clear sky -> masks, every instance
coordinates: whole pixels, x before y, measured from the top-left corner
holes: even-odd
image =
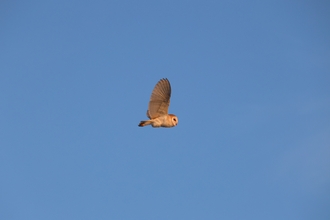
[[[330,3],[326,1],[281,0],[277,1],[238,1],[232,0],[214,1],[124,1],[80,1],[76,0],[18,1],[0,2],[0,219],[48,220],[67,219],[165,219],[294,220],[330,220]],[[171,112],[179,117],[179,126],[169,129],[137,126],[140,120],[147,119],[146,112],[152,89],[160,78],[168,78],[172,86]]]

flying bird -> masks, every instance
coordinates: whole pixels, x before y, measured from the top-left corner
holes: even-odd
[[[141,121],[138,126],[143,127],[149,125],[156,128],[160,127],[164,127],[168,128],[176,126],[178,123],[178,117],[173,114],[168,114],[168,110],[170,102],[171,92],[171,87],[170,83],[168,79],[164,78],[159,81],[158,82],[154,88],[151,95],[147,112],[147,117],[151,120]]]

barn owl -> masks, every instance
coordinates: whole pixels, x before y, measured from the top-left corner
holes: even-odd
[[[147,117],[151,120],[141,121],[138,126],[143,127],[149,125],[156,128],[161,127],[167,127],[167,128],[176,126],[178,123],[178,118],[173,114],[168,114],[168,110],[170,102],[171,90],[171,86],[169,80],[165,78],[166,79],[162,79],[157,83],[152,92],[147,112]]]

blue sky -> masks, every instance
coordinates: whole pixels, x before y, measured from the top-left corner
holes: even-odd
[[[0,219],[216,219],[275,220],[282,219],[298,220],[330,219],[330,189],[330,4],[325,1],[104,1],[59,1],[5,1],[0,4],[0,61]],[[179,117],[179,126],[169,129],[140,128],[136,125],[144,119],[152,89],[160,78],[168,78],[173,86],[170,111]]]

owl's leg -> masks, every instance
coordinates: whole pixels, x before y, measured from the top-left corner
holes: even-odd
[[[151,124],[153,123],[149,120],[147,121],[141,121],[138,126],[141,127],[143,127]]]

